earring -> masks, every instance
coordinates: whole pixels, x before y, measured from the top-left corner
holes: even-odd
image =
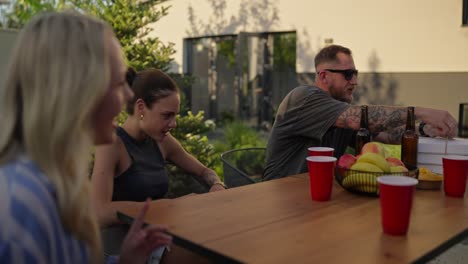
[[[144,117],[142,113],[140,116],[140,120],[143,120],[143,116]]]

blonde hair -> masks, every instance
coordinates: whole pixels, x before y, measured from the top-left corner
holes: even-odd
[[[23,152],[38,164],[56,188],[59,214],[64,227],[76,237],[89,245],[93,262],[101,262],[102,254],[98,225],[90,203],[89,192],[88,163],[93,142],[93,112],[105,94],[110,84],[110,63],[106,45],[113,36],[111,28],[105,23],[78,13],[70,12],[44,14],[33,18],[20,33],[10,63],[0,105],[0,115],[2,128],[0,134],[0,164],[5,163],[8,158]]]

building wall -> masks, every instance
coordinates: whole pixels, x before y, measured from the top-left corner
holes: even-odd
[[[391,0],[331,0],[327,1],[311,0],[306,1],[300,0],[175,0],[167,2],[171,7],[169,15],[156,23],[154,34],[163,41],[175,43],[176,49],[174,71],[182,72],[183,54],[182,38],[198,36],[237,33],[241,31],[286,31],[295,30],[297,34],[297,72],[314,72],[313,59],[317,51],[325,45],[325,41],[332,39],[334,43],[346,46],[353,50],[356,66],[363,73],[381,72],[384,76],[393,76],[398,104],[407,104],[422,105],[447,109],[458,119],[458,103],[468,102],[467,76],[468,72],[468,27],[461,27],[462,11],[462,0]]]
[[[332,38],[335,43],[347,46],[353,50],[356,64],[361,71],[377,70],[385,72],[451,72],[468,71],[468,27],[461,27],[462,1],[458,0],[416,0],[331,0],[327,1],[311,0],[220,0],[216,1],[204,0],[174,0],[167,3],[171,6],[168,15],[156,23],[154,34],[164,41],[176,43],[177,53],[175,57],[178,64],[182,64],[182,38],[196,36],[237,33],[241,31],[283,31],[296,30],[298,35],[297,71],[302,72],[313,71],[313,56],[324,44],[325,39]],[[219,3],[217,7],[209,4],[212,2]],[[369,62],[377,60],[377,64]]]
[[[360,76],[356,99],[357,103],[364,104],[403,105],[424,106],[448,110],[458,121],[459,107],[459,103],[468,103],[468,73],[464,72],[430,72],[424,73],[396,72],[390,73],[376,73],[379,77],[381,85],[376,85],[372,80],[376,74],[366,73]],[[372,89],[366,89],[366,87],[372,87]]]

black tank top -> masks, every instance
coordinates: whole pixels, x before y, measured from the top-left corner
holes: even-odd
[[[157,143],[153,139],[149,137],[142,142],[136,142],[123,128],[118,127],[116,131],[118,135],[122,140],[131,159],[131,164],[129,168],[120,175],[114,178],[114,187],[112,201],[144,201],[148,196],[152,199],[159,199],[164,197],[168,190],[168,175],[165,166],[165,161],[159,148]]]

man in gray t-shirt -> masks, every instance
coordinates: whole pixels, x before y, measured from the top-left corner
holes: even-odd
[[[318,87],[308,86],[300,86],[291,91],[285,98],[279,107],[277,114],[275,123],[270,136],[267,148],[267,154],[268,162],[265,172],[265,179],[277,178],[283,175],[297,174],[306,171],[307,167],[305,158],[307,155],[307,148],[311,146],[324,146],[335,147],[335,156],[341,156],[352,137],[354,130],[346,129],[340,129],[333,127],[336,120],[341,113],[348,108],[348,103],[336,100],[331,97]],[[341,144],[337,146],[332,146],[333,140],[333,135],[340,139]],[[323,144],[325,140],[327,144]]]
[[[331,45],[321,50],[315,57],[316,77],[316,86],[300,86],[295,88],[284,98],[279,107],[267,146],[266,163],[263,179],[267,180],[279,178],[307,171],[306,160],[308,147],[319,146],[334,147],[336,157],[340,157],[344,152],[347,145],[354,145],[355,131],[359,129],[360,123],[360,106],[350,105],[357,82],[358,72],[355,67],[351,52],[348,48],[337,45]],[[373,140],[391,144],[399,144],[405,127],[407,107],[381,106],[375,105],[368,107],[369,129],[375,136]],[[425,122],[424,132],[430,136],[444,136],[452,137],[457,134],[457,122],[447,111],[420,107],[415,107],[416,118]]]

